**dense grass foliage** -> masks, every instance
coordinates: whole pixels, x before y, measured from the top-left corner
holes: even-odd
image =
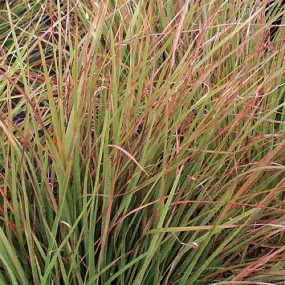
[[[0,284],[135,284],[179,284],[183,285],[234,284],[285,284],[285,199],[285,101],[285,52],[283,10],[279,2],[259,1],[134,0],[20,1],[2,1],[0,16]]]

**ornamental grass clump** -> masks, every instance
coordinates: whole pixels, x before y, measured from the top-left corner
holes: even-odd
[[[285,73],[284,11],[281,1],[213,1],[175,0],[39,1],[24,0],[1,3],[0,13],[0,284],[135,284],[195,284],[285,284],[284,258],[285,192]]]

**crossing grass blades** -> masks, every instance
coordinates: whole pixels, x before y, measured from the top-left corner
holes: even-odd
[[[284,10],[282,1],[211,1],[177,0],[41,1],[2,1],[0,11],[0,284],[135,284],[196,284],[285,284],[284,235],[285,147]]]

